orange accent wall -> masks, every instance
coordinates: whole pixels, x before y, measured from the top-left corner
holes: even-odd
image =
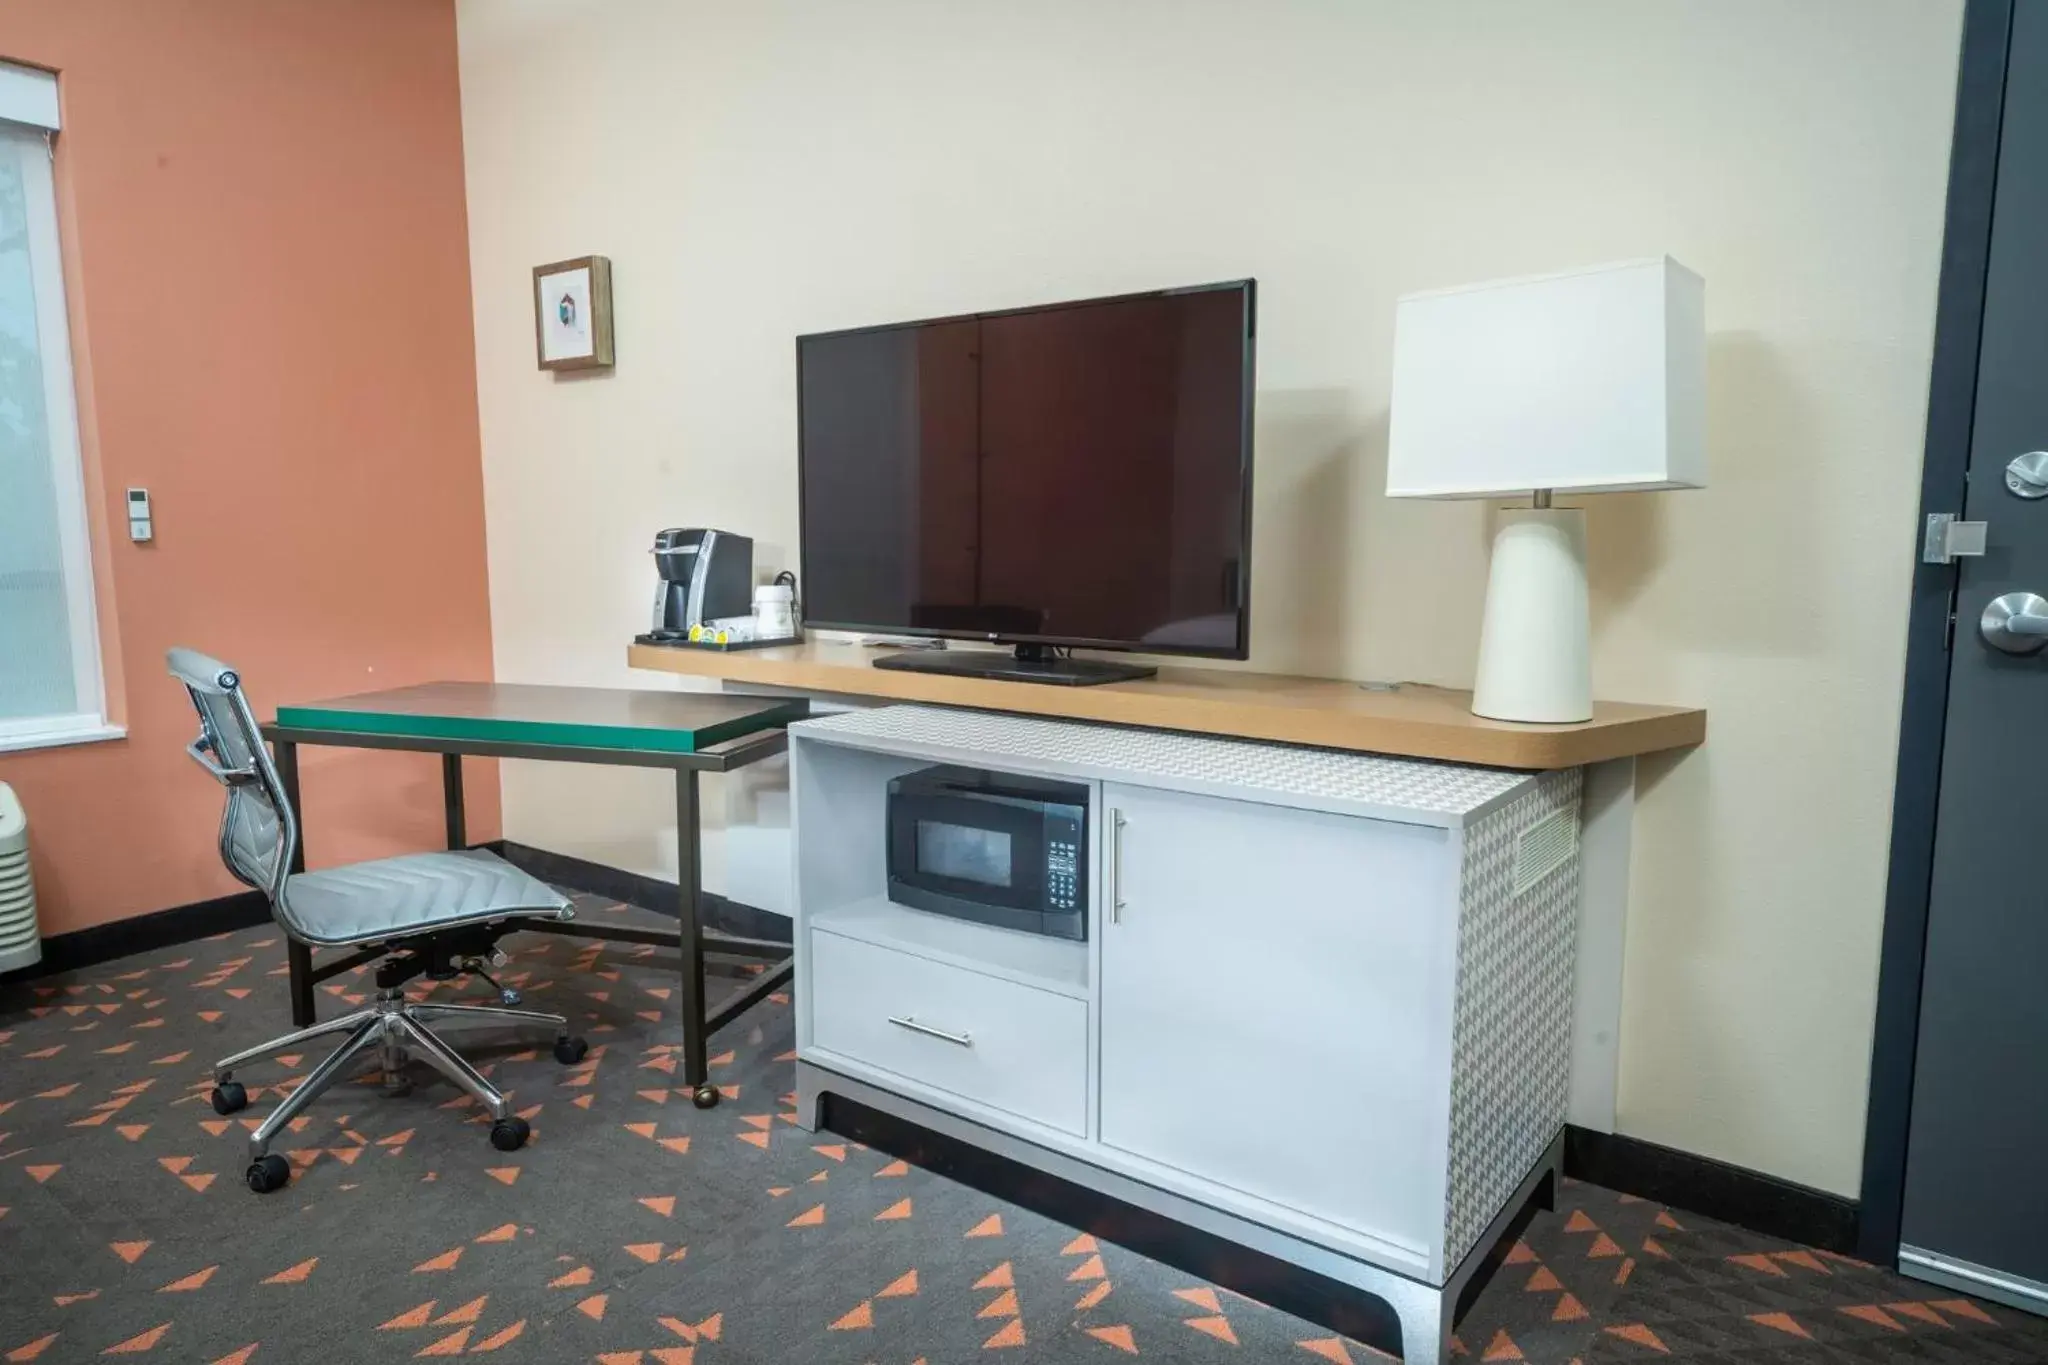
[[[187,643],[236,664],[261,715],[282,703],[440,678],[489,679],[492,662],[453,0],[8,0],[0,10],[0,57],[58,71],[62,114],[56,169],[111,703],[126,740],[0,755],[0,772],[26,806],[45,936],[237,891],[214,850],[221,792],[181,751],[197,729],[188,700],[163,667],[167,647]],[[310,863],[317,865],[441,845],[439,763],[433,756],[304,749],[301,776]],[[469,763],[470,838],[498,835],[498,790],[493,764]],[[130,544],[120,501],[130,484],[153,492],[156,543]]]

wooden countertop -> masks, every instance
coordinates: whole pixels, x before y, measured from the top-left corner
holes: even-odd
[[[795,646],[726,652],[634,644],[627,658],[631,667],[823,694],[947,705],[1158,728],[1508,768],[1557,769],[1700,744],[1705,738],[1706,713],[1699,709],[1598,701],[1592,721],[1567,725],[1526,725],[1472,716],[1467,692],[1408,684],[1395,691],[1369,691],[1352,682],[1198,667],[1164,667],[1155,679],[1074,687],[875,669],[870,662],[881,650],[851,644],[815,642]]]

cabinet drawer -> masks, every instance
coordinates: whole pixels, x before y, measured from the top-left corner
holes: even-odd
[[[950,1093],[1078,1135],[1086,1132],[1087,1004],[1083,1001],[815,929],[811,931],[808,984],[814,1046]]]

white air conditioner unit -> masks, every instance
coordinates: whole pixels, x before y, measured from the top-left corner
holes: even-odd
[[[9,785],[0,782],[0,973],[33,965],[42,959],[33,883],[29,866],[26,817],[18,800]]]

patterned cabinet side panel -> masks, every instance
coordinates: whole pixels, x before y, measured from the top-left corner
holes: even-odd
[[[1463,855],[1444,1257],[1445,1275],[1456,1267],[1563,1126],[1567,1113],[1580,862],[1576,851],[1581,774],[1571,769],[1545,775],[1539,786],[1466,828]],[[1571,853],[1551,871],[1517,892],[1518,864],[1554,845],[1560,827],[1542,823],[1559,812],[1568,812]]]
[[[973,761],[1000,767],[1007,758],[1032,760],[1056,768],[1171,789],[1227,794],[1275,793],[1314,796],[1460,818],[1528,785],[1532,776],[1525,772],[1173,732],[957,709],[901,704],[810,719],[791,727],[799,733],[937,745],[973,754]]]

